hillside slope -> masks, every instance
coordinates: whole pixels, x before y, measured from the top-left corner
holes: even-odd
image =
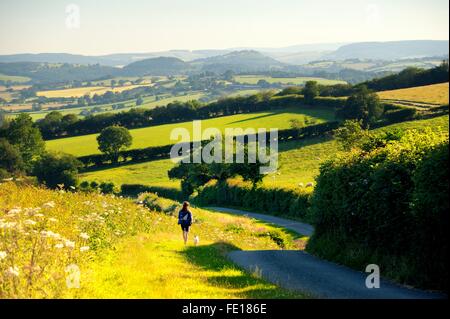
[[[0,298],[144,298],[281,298],[302,296],[276,287],[239,269],[226,259],[225,255],[229,250],[249,249],[280,249],[280,244],[291,249],[297,246],[293,237],[276,228],[259,223],[244,217],[238,217],[195,209],[193,233],[201,237],[200,246],[183,246],[180,230],[176,219],[171,212],[176,211],[178,203],[152,197],[151,207],[162,209],[167,213],[159,213],[145,208],[128,199],[118,198],[107,195],[60,192],[4,181],[0,186]],[[79,285],[80,289],[68,289],[66,278],[73,287]]]

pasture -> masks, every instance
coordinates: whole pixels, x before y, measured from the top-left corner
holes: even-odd
[[[77,98],[82,96],[87,95],[93,96],[94,94],[101,95],[109,91],[116,93],[117,92],[121,92],[139,87],[151,86],[151,84],[145,84],[141,85],[128,85],[117,87],[95,86],[84,87],[54,90],[40,91],[36,92],[37,96],[43,96],[49,98]]]
[[[180,101],[182,102],[192,100],[196,100],[204,96],[204,93],[194,92],[186,95],[177,96],[173,96],[167,95],[167,97],[162,97],[157,100],[155,96],[151,96],[143,97],[144,102],[142,105],[136,106],[136,101],[135,99],[122,102],[87,106],[74,108],[70,108],[58,110],[61,114],[65,115],[70,114],[75,114],[81,117],[85,117],[79,113],[83,112],[82,111],[91,109],[94,107],[98,107],[104,110],[103,111],[94,113],[96,114],[107,113],[115,113],[123,111],[128,111],[132,108],[145,108],[150,109],[159,106],[163,106],[175,101]],[[43,119],[51,110],[42,110],[44,111],[31,112],[27,113],[35,120]],[[115,110],[111,109],[113,104],[124,104],[125,108]]]
[[[417,87],[402,89],[388,91],[378,92],[378,96],[382,99],[386,100],[399,101],[418,103],[424,103],[436,105],[444,105],[449,103],[449,82],[431,85]]]
[[[296,85],[302,85],[309,81],[316,81],[320,84],[325,85],[341,84],[345,84],[345,81],[324,79],[325,78],[309,77],[304,77],[282,78],[272,77],[268,76],[250,75],[243,75],[239,76],[235,76],[234,79],[238,83],[255,85],[260,80],[264,80],[270,83],[279,83],[287,85],[289,84]]]
[[[270,111],[235,115],[209,119],[202,121],[202,128],[215,127],[222,130],[226,128],[272,128],[285,129],[290,127],[289,119],[313,119],[318,123],[329,121],[334,119],[334,112],[328,108],[287,108],[274,111]],[[180,141],[170,141],[170,132],[176,128],[185,128],[192,131],[192,122],[183,122],[129,130],[133,138],[133,143],[130,149],[173,144]],[[78,156],[87,155],[99,153],[96,140],[97,134],[65,138],[47,141],[46,144],[49,150],[66,152]]]
[[[300,187],[301,182],[305,187],[307,183],[314,182],[315,178],[319,173],[320,166],[324,161],[333,157],[341,151],[337,142],[331,138],[320,137],[303,140],[286,142],[279,145],[279,171],[275,174],[267,175],[263,180],[263,187],[294,188]],[[121,167],[86,173],[82,174],[81,179],[113,182],[118,185],[125,184],[138,184],[176,188],[180,187],[179,180],[169,180],[167,176],[167,171],[175,165],[169,160],[160,160],[151,162],[127,165]],[[431,119],[412,121],[395,124],[373,130],[376,132],[380,132],[398,129],[408,130],[409,129],[421,129],[425,127],[430,127],[437,132],[448,132],[449,128],[449,117],[447,115]]]
[[[16,83],[25,83],[31,81],[31,78],[22,76],[14,76],[2,74],[0,72],[0,81],[10,81]]]

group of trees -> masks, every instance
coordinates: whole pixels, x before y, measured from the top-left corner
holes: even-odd
[[[62,185],[68,187],[76,185],[78,169],[82,165],[75,157],[65,154],[51,153],[45,152],[45,145],[40,131],[29,115],[21,114],[11,121],[3,121],[0,130],[0,177],[5,178],[11,176],[32,175],[36,176],[38,181],[52,188]]]
[[[45,144],[40,131],[29,115],[21,114],[11,121],[1,121],[0,132],[0,178],[4,178],[12,176],[32,175],[36,177],[39,182],[51,188],[62,187],[69,188],[78,185],[78,173],[83,164],[72,155],[53,152],[46,152],[45,148]],[[99,150],[103,152],[113,163],[117,162],[119,156],[119,152],[131,146],[132,138],[127,129],[119,126],[112,126],[104,129],[98,137]],[[47,118],[47,125],[51,126],[52,121],[57,122],[63,120],[64,122],[64,117],[61,118],[59,113],[54,113],[52,116]]]
[[[370,89],[378,91],[390,90],[418,86],[428,85],[446,82],[449,80],[449,66],[448,61],[443,61],[440,65],[428,70],[412,67],[407,68],[397,74],[375,79],[362,83]]]

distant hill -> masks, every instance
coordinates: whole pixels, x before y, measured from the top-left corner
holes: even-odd
[[[259,52],[251,50],[244,50],[242,51],[236,51],[222,55],[193,61],[192,65],[204,71],[209,71],[218,73],[222,73],[231,70],[235,72],[254,72],[258,71],[281,70],[287,66],[283,63],[278,61]]]
[[[122,75],[136,76],[153,75],[174,75],[183,74],[189,71],[190,67],[189,63],[177,58],[171,57],[157,57],[134,62],[124,67],[121,71]]]
[[[345,45],[333,52],[325,55],[324,59],[335,60],[358,59],[368,59],[391,60],[411,58],[416,58],[448,55],[449,51],[449,41],[417,40],[415,41],[404,41],[382,42],[364,42]]]
[[[109,77],[118,75],[120,69],[96,64],[97,65],[86,65],[70,64],[66,63],[57,65],[53,64],[33,62],[15,62],[13,63],[0,63],[0,73],[8,75],[14,75],[30,77],[35,83],[58,83],[72,81],[86,81]]]

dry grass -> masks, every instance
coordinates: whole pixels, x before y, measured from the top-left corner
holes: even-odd
[[[449,103],[449,82],[439,84],[417,87],[388,91],[379,92],[378,94],[381,99],[413,102],[420,103],[426,103],[440,105],[444,105]]]

